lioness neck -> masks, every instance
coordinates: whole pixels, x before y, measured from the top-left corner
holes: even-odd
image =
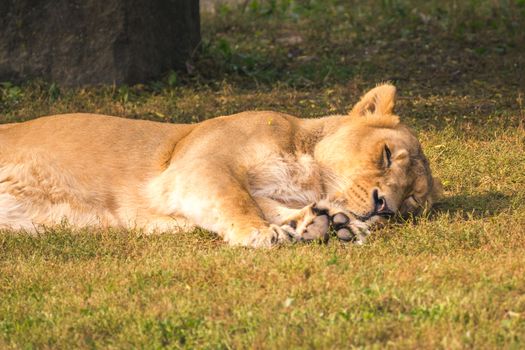
[[[343,115],[335,115],[326,117],[307,119],[298,119],[301,132],[296,139],[296,150],[302,153],[306,153],[314,156],[315,149],[320,141],[329,135],[333,134],[338,129],[342,122]]]

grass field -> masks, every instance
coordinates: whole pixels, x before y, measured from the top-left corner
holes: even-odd
[[[204,231],[149,236],[127,231],[72,231],[65,227],[46,230],[35,237],[8,231],[0,232],[0,348],[97,348],[310,349],[374,348],[525,349],[525,1],[449,1],[383,0],[362,1],[308,0],[249,1],[216,7],[216,12],[202,14],[203,43],[186,72],[170,73],[162,80],[135,86],[68,89],[37,81],[19,85],[3,82],[0,89],[0,122],[22,121],[47,114],[81,111],[174,122],[195,122],[219,115],[251,109],[274,109],[305,117],[347,112],[363,91],[386,79],[398,86],[397,114],[416,130],[437,176],[443,179],[446,197],[430,212],[416,220],[392,224],[374,233],[368,245],[351,246],[332,239],[327,245],[299,244],[268,250],[230,248],[214,235]]]

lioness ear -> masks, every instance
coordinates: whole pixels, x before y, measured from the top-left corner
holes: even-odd
[[[382,84],[368,91],[353,108],[350,113],[351,116],[363,116],[369,114],[377,114],[388,115],[392,114],[395,103],[396,88],[390,84]]]

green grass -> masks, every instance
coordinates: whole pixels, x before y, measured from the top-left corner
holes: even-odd
[[[153,236],[124,231],[74,231],[61,227],[34,236],[8,231],[0,232],[0,348],[338,348],[525,348],[525,3],[521,1],[418,1],[414,0],[334,1],[256,1],[218,7],[216,13],[202,15],[203,41],[199,54],[192,59],[190,72],[167,73],[165,79],[136,86],[67,89],[35,80],[19,85],[6,82],[0,85],[0,122],[22,121],[47,114],[82,111],[172,122],[196,122],[219,115],[251,109],[274,109],[305,117],[346,112],[364,91],[380,81],[391,80],[399,87],[398,115],[417,131],[435,172],[445,183],[445,198],[430,212],[416,220],[392,224],[374,233],[369,243],[361,247],[346,245],[332,239],[328,245],[300,244],[269,250],[254,250],[228,247],[212,234],[203,231]]]

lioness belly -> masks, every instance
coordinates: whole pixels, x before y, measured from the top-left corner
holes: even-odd
[[[152,209],[146,199],[141,194],[140,190],[142,186],[137,182],[121,183],[122,187],[105,186],[101,183],[86,181],[71,173],[45,156],[41,154],[37,156],[26,155],[14,163],[0,165],[0,228],[21,229],[27,231],[35,231],[41,226],[52,226],[62,223],[76,227],[120,227],[128,229],[140,229],[150,232],[171,230],[177,227],[189,228],[191,225],[182,217],[172,217],[159,214]]]
[[[27,152],[26,154],[12,156],[8,159],[4,152],[0,166],[0,228],[9,228],[29,230],[34,230],[36,225],[55,225],[65,220],[74,226],[111,225],[118,224],[118,220],[111,212],[107,205],[107,198],[100,196],[96,189],[88,190],[80,184],[77,178],[44,155],[39,152],[35,153]]]

